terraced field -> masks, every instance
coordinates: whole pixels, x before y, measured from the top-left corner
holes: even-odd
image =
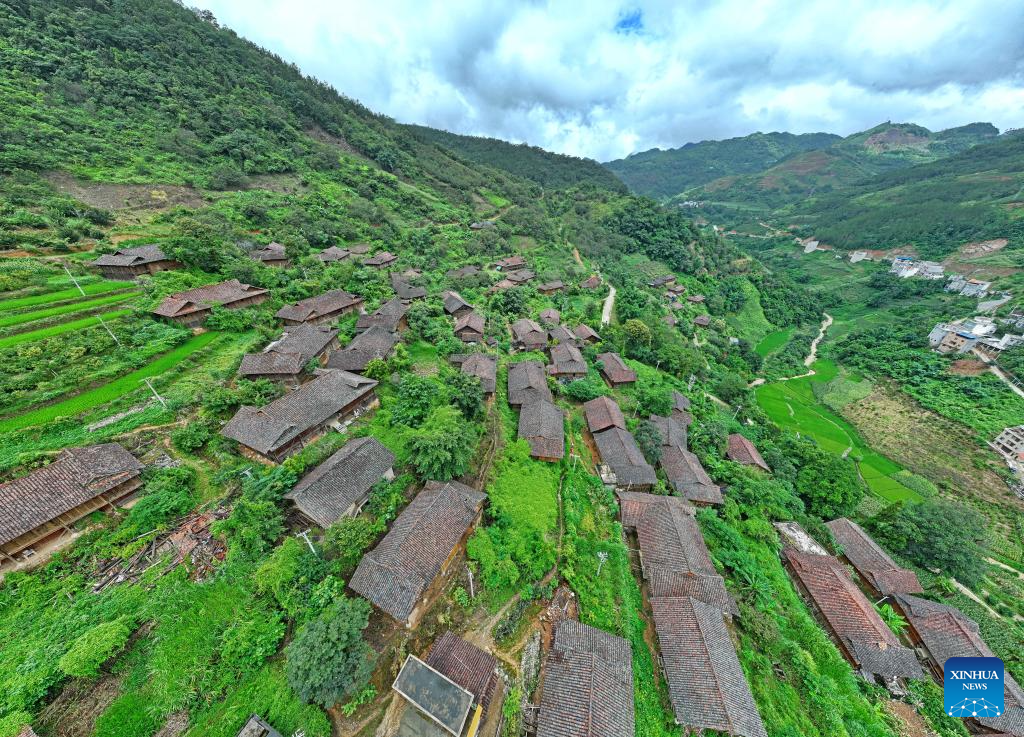
[[[73,416],[114,400],[124,395],[144,387],[143,380],[165,373],[189,356],[220,338],[222,334],[210,331],[193,337],[181,345],[157,358],[145,367],[129,373],[102,386],[78,394],[66,400],[0,421],[0,433],[14,431],[48,422],[60,417]]]
[[[124,290],[132,286],[130,282],[106,280],[85,284],[83,279],[81,291],[76,287],[63,288],[43,293],[5,299],[0,301],[0,311],[7,311],[54,303],[81,298],[83,290],[86,297]]]
[[[108,324],[112,321],[131,313],[131,310],[116,310],[97,316],[92,316],[26,332],[22,332],[6,337],[0,338],[0,349],[5,349],[59,335],[99,325],[102,317]]]
[[[21,312],[11,315],[0,317],[0,328],[14,327],[37,321],[65,315],[72,315],[127,301],[135,297],[139,294],[136,290],[108,295],[92,299],[84,300],[26,312]]]
[[[812,389],[812,382],[829,382],[837,376],[837,368],[829,361],[819,360],[812,366],[817,373],[813,376],[761,385],[756,391],[758,402],[769,417],[780,426],[813,439],[824,449],[841,456],[849,456],[856,460],[862,477],[870,490],[878,496],[889,501],[919,500],[920,496],[914,491],[895,480],[893,476],[903,469],[900,465],[873,450],[861,437],[854,427],[817,400]]]

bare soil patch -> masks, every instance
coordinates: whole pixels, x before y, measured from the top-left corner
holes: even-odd
[[[964,376],[978,376],[988,371],[988,366],[981,361],[970,359],[960,359],[950,364],[949,371],[954,374]]]
[[[180,185],[158,184],[117,184],[79,180],[65,172],[50,172],[43,175],[55,189],[91,206],[111,210],[162,210],[178,206],[201,207],[207,202],[201,191],[191,187]]]
[[[936,737],[935,733],[927,727],[921,716],[909,705],[903,702],[895,700],[884,701],[885,710],[898,720],[898,730],[900,737]]]
[[[122,680],[120,676],[107,676],[95,681],[85,679],[73,681],[66,686],[52,703],[48,705],[39,717],[37,726],[47,733],[67,737],[88,737],[93,733],[96,720],[118,696],[121,690]]]

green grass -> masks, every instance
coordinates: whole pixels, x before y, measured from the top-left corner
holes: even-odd
[[[8,337],[0,338],[0,349],[7,349],[24,343],[37,341],[46,338],[99,325],[101,316],[109,322],[123,316],[130,314],[132,310],[118,310],[98,316],[92,316],[32,331],[20,333]]]
[[[893,476],[903,470],[901,466],[870,448],[851,424],[819,402],[812,389],[812,382],[829,382],[838,375],[838,367],[830,361],[820,360],[814,363],[815,376],[762,385],[755,390],[758,402],[767,415],[781,427],[811,438],[822,448],[837,455],[847,454],[857,462],[862,477],[871,492],[888,501],[921,500],[919,494],[895,480]]]
[[[0,432],[9,432],[49,422],[59,417],[70,417],[119,398],[144,386],[143,379],[157,376],[169,370],[193,353],[217,340],[222,334],[214,332],[206,332],[190,339],[173,350],[159,357],[145,367],[130,373],[102,386],[84,392],[61,402],[20,415],[0,421]]]
[[[749,281],[744,280],[742,284],[746,299],[740,310],[736,313],[727,317],[726,321],[735,332],[735,336],[745,340],[756,345],[773,327],[764,314],[758,291]]]
[[[782,329],[773,331],[764,336],[757,344],[755,348],[756,353],[762,357],[765,357],[783,347],[790,340],[795,328],[789,327]]]
[[[83,296],[78,289],[73,287],[67,289],[0,301],[0,311],[5,311],[79,298]],[[89,284],[83,284],[82,289],[86,296],[101,294],[130,288],[133,283],[122,281],[102,281]]]
[[[12,315],[5,317],[0,317],[0,327],[9,327],[57,316],[85,311],[108,305],[126,301],[137,296],[138,292],[133,291],[128,293],[120,293],[83,301]]]

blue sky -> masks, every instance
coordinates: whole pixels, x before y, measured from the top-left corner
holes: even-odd
[[[1001,129],[1024,126],[1024,3],[1020,0],[976,0],[913,2],[898,0],[847,0],[827,3],[802,0],[689,0],[625,3],[609,0],[581,2],[518,2],[378,0],[370,4],[324,0],[188,0],[212,11],[220,22],[363,103],[398,120],[532,144],[561,152],[607,160],[642,150],[774,130],[852,133],[887,120],[918,123],[934,129],[987,120]]]

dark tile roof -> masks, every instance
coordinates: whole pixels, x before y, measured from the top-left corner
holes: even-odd
[[[559,291],[565,288],[565,284],[560,280],[556,279],[542,284],[537,287],[538,291],[543,292],[550,292]]]
[[[669,694],[677,722],[681,725],[699,730],[713,730],[744,737],[768,737],[745,678],[720,610],[691,597],[653,597],[651,601],[654,623],[661,651]]]
[[[665,504],[679,504],[683,510],[690,514],[694,514],[695,510],[678,497],[668,497],[674,501],[665,502],[666,497],[645,492],[637,492],[616,490],[616,496],[619,502],[621,523],[624,528],[635,529],[646,514],[653,508],[663,509]]]
[[[329,291],[283,307],[274,315],[279,318],[299,322],[315,320],[342,310],[356,307],[364,302],[363,298],[340,289]]]
[[[378,267],[386,265],[395,262],[398,258],[396,255],[388,251],[382,251],[363,261],[363,265]]]
[[[446,312],[453,314],[462,310],[473,308],[459,293],[453,290],[449,290],[442,293],[442,299]]]
[[[322,527],[326,528],[335,522],[351,508],[360,504],[367,496],[370,490],[395,463],[395,455],[374,437],[364,437],[351,440],[340,449],[302,478],[285,497],[293,501],[300,510]]]
[[[297,325],[286,329],[281,339],[270,345],[263,352],[244,355],[238,373],[244,376],[278,374],[290,375],[299,374],[307,363],[326,349],[337,336],[339,330],[321,325]]]
[[[508,401],[512,406],[524,405],[534,401],[541,400],[552,401],[552,396],[547,380],[543,364],[538,361],[531,361],[518,362],[510,364],[508,370]]]
[[[252,259],[265,262],[270,261],[278,261],[287,260],[287,255],[285,246],[276,242],[272,242],[262,249],[251,251],[249,255]]]
[[[496,671],[498,664],[496,658],[473,645],[448,630],[434,642],[425,660],[427,664],[472,694],[476,703],[482,705],[485,711],[490,706],[500,685],[501,678]]]
[[[981,637],[977,623],[953,607],[914,596],[900,593],[893,596],[897,606],[921,640],[931,659],[940,671],[948,658],[955,657],[995,657],[993,652]],[[1000,718],[978,720],[985,726],[1014,735],[1024,735],[1024,691],[1010,674],[1006,672],[1004,683],[1004,714]]]
[[[533,280],[536,276],[534,272],[528,269],[521,269],[521,270],[509,272],[506,273],[506,279],[514,284],[522,284]]]
[[[408,308],[400,298],[396,297],[381,305],[377,310],[370,314],[359,315],[356,325],[356,330],[364,330],[374,326],[378,326],[392,332],[397,330],[401,321],[405,316]]]
[[[648,286],[656,288],[670,284],[675,282],[676,277],[673,275],[663,275],[654,278],[648,282]]]
[[[560,323],[561,313],[557,310],[553,308],[546,308],[539,313],[540,322],[549,325],[556,325]]]
[[[112,253],[102,255],[91,263],[95,266],[116,266],[129,267],[169,260],[159,246],[150,244],[141,246],[119,249]]]
[[[263,407],[242,406],[221,431],[221,435],[235,440],[264,455],[273,453],[306,431],[327,421],[347,406],[372,393],[378,382],[341,370],[319,371],[317,377]]]
[[[404,300],[409,300],[420,299],[426,296],[427,290],[423,287],[413,285],[399,275],[392,272],[390,276],[391,285],[398,297]]]
[[[887,678],[922,678],[923,674],[913,651],[903,647],[870,602],[852,580],[842,563],[836,557],[801,552],[792,548],[784,548],[783,555],[794,574],[833,633],[854,660],[854,666],[867,675],[881,675]]]
[[[691,407],[691,400],[677,390],[673,390],[671,393],[672,407],[672,412],[681,411],[688,411]]]
[[[411,615],[418,601],[473,524],[485,498],[483,494],[455,481],[446,483],[429,482],[394,522],[391,529],[376,547],[363,557],[349,584],[354,591],[397,620],[404,621]]]
[[[738,433],[729,434],[726,455],[729,459],[744,465],[753,465],[770,472],[770,468],[764,460],[759,452],[752,442],[744,436]]]
[[[337,246],[332,246],[316,254],[317,259],[325,263],[343,261],[351,256],[351,251]]]
[[[897,593],[922,593],[923,589],[914,572],[900,567],[857,523],[845,518],[840,518],[826,523],[836,540],[843,548],[842,554],[874,589],[883,595],[889,595]]]
[[[583,404],[584,413],[588,427],[591,433],[598,433],[613,427],[626,429],[626,422],[621,410],[615,400],[605,395],[588,401]]]
[[[281,733],[279,732],[267,722],[257,715],[253,714],[235,737],[282,737]]]
[[[601,281],[600,277],[596,275],[592,275],[585,280],[580,284],[581,288],[590,289],[594,289],[600,286],[602,282]]]
[[[537,737],[633,737],[635,728],[632,656],[628,641],[573,620],[565,620],[557,626],[552,649],[547,660],[537,727]]]
[[[237,278],[181,292],[168,296],[152,312],[163,317],[173,317],[185,315],[216,305],[223,305],[268,294],[268,290],[239,282]]]
[[[682,450],[686,450],[688,446],[687,428],[672,417],[664,417],[651,414],[648,419],[657,429],[661,438],[661,445],[673,447]]]
[[[486,321],[483,315],[475,312],[468,312],[458,317],[455,322],[454,331],[457,335],[462,332],[467,331],[481,334],[485,331]]]
[[[699,315],[692,320],[695,325],[705,327],[710,325],[710,317],[707,315]]]
[[[573,331],[576,337],[581,340],[601,340],[600,335],[590,327],[584,324],[580,324]]]
[[[369,253],[371,246],[367,243],[356,243],[348,246],[348,250],[353,254],[359,255],[363,255]]]
[[[516,255],[508,257],[499,260],[494,264],[495,268],[501,269],[516,268],[525,266],[527,262],[521,255]]]
[[[574,343],[569,342],[556,345],[551,348],[550,355],[552,363],[548,368],[548,373],[554,376],[569,375],[585,375],[588,370],[587,364],[579,350]]]
[[[548,337],[547,332],[536,322],[527,318],[521,318],[513,323],[511,327],[514,341],[522,344],[528,347],[542,347],[546,345]]]
[[[692,303],[703,303],[705,300],[705,295],[693,295],[687,298],[688,301]]]
[[[699,527],[693,515],[694,509],[677,497],[656,497],[662,501],[647,504],[638,514],[636,510],[630,510],[636,531],[644,578],[648,581],[652,596],[692,596],[725,612],[737,613],[736,604],[725,588],[724,580],[714,567]]]
[[[634,438],[628,431],[618,427],[613,427],[593,435],[602,463],[610,467],[615,474],[617,486],[640,486],[653,485],[658,481],[654,469],[648,464]]]
[[[459,279],[475,275],[480,273],[480,268],[475,265],[468,265],[455,269],[446,272],[446,277],[451,278]]]
[[[109,443],[94,446],[66,449],[51,463],[24,476],[0,485],[0,544],[5,544],[139,475],[144,466],[119,444]]]
[[[527,441],[531,449],[531,456],[542,458],[562,458],[564,454],[564,412],[550,401],[538,400],[524,405],[521,409],[518,426],[518,437]]]
[[[629,368],[618,353],[606,352],[597,355],[597,360],[603,364],[602,373],[611,383],[616,384],[635,382],[637,378],[636,372]]]
[[[577,336],[564,325],[557,325],[549,330],[549,339],[558,343],[564,343],[575,344],[577,341]]]
[[[672,489],[690,501],[708,504],[722,504],[724,500],[720,489],[708,475],[697,457],[693,453],[674,446],[663,446],[661,458],[659,462]]]
[[[496,382],[497,360],[496,356],[479,353],[469,355],[461,364],[461,372],[479,377],[482,390],[487,394],[493,394],[496,390]]]
[[[374,326],[356,335],[353,339],[344,349],[334,352],[329,358],[327,364],[328,368],[357,372],[362,372],[371,361],[377,359],[386,359],[400,340],[397,334],[379,326]]]

